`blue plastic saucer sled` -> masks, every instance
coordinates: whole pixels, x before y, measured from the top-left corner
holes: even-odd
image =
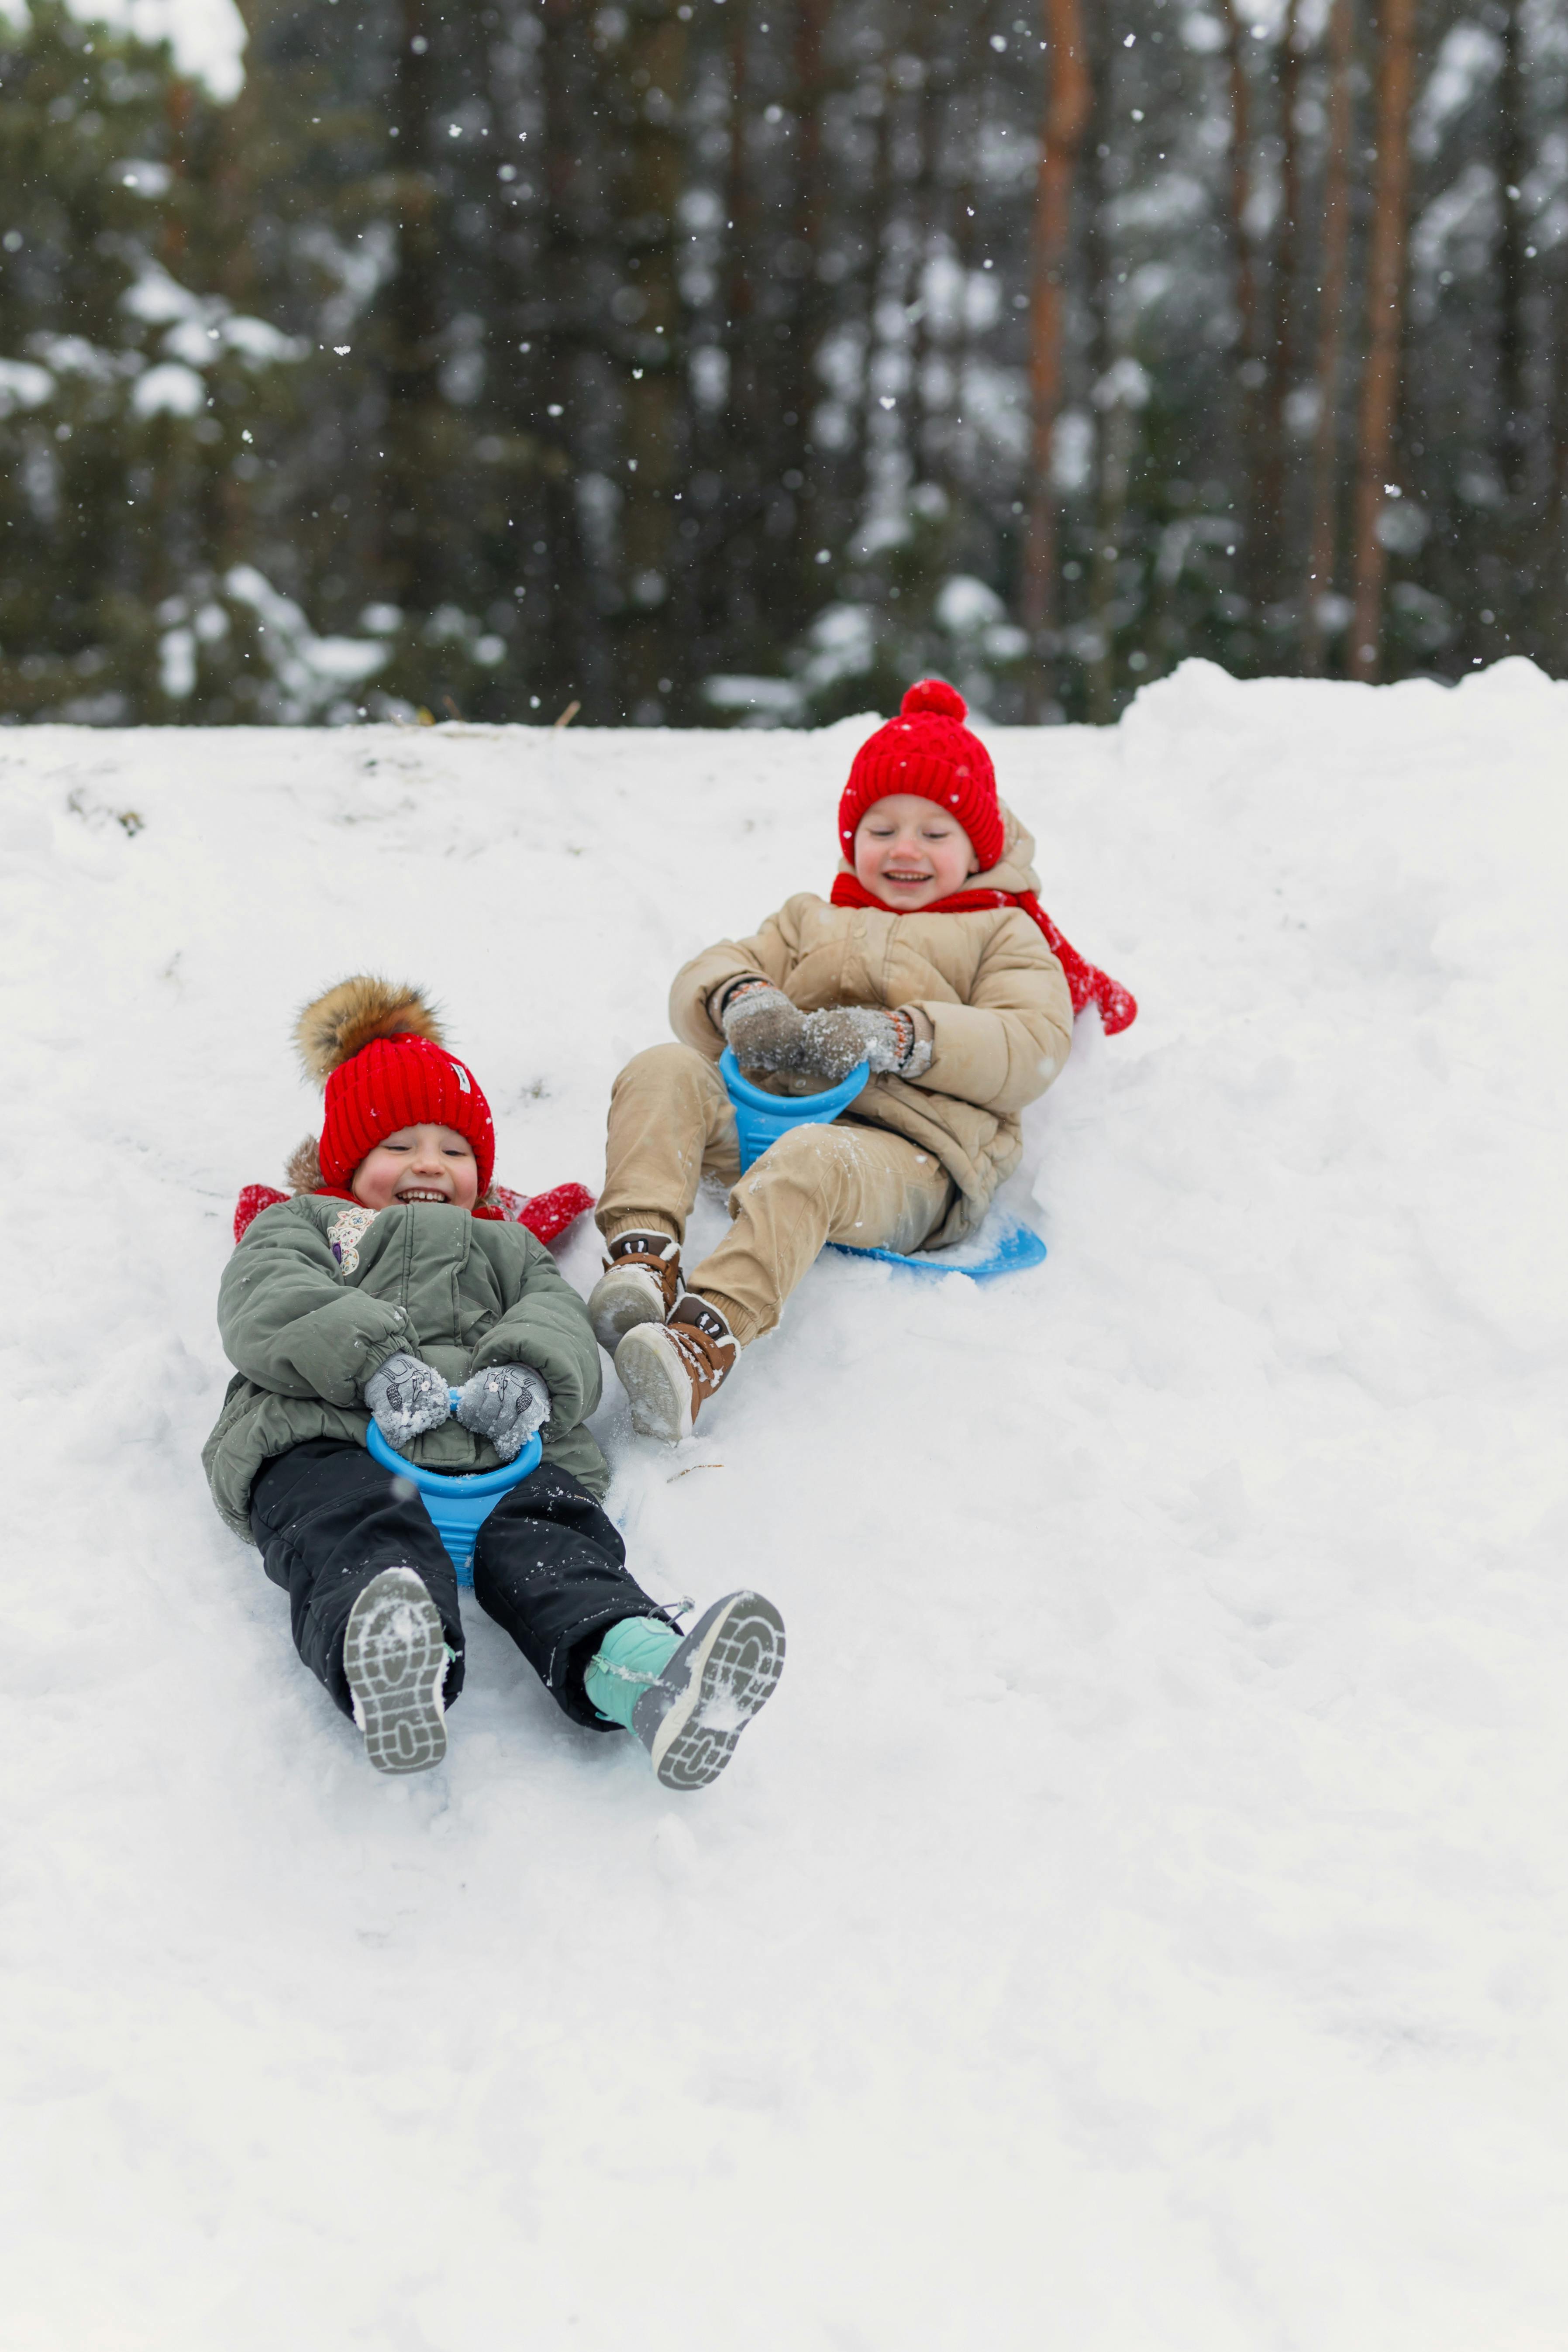
[[[454,1563],[459,1586],[472,1587],[473,1554],[479,1528],[503,1496],[536,1470],[542,1458],[542,1440],[537,1433],[531,1436],[511,1463],[489,1472],[470,1474],[438,1473],[410,1462],[389,1444],[373,1420],[367,1431],[367,1447],[374,1461],[395,1475],[411,1482],[417,1489],[435,1528]],[[459,1392],[455,1387],[447,1391],[454,1411]]]
[[[869,1077],[869,1064],[862,1063],[837,1087],[814,1096],[787,1097],[772,1095],[752,1085],[742,1073],[732,1050],[726,1046],[719,1068],[734,1109],[742,1172],[785,1132],[801,1124],[830,1124],[859,1094]],[[828,1244],[846,1255],[865,1256],[930,1276],[962,1274],[977,1281],[1037,1266],[1047,1257],[1047,1245],[1032,1228],[1000,1211],[989,1216],[978,1235],[951,1250],[904,1255],[884,1248],[858,1248],[847,1244]]]

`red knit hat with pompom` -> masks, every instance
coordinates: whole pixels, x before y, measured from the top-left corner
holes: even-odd
[[[912,685],[903,696],[900,717],[884,725],[862,745],[854,761],[839,808],[838,822],[842,853],[852,863],[855,834],[868,809],[881,798],[907,793],[930,800],[958,820],[970,838],[983,872],[995,866],[1002,855],[1004,830],[992,761],[983,743],[963,724],[968,710],[963,698],[949,683],[932,678]]]
[[[446,1049],[440,1024],[417,991],[361,974],[341,983],[305,1009],[297,1024],[296,1041],[308,1073],[325,1087],[325,1118],[318,1150],[322,1181],[328,1187],[345,1187],[360,1164],[381,1141],[404,1128],[427,1123],[449,1128],[465,1137],[475,1153],[481,1198],[492,1181],[495,1145],[490,1109],[472,1073]]]

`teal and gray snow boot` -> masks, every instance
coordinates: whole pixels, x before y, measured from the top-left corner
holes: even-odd
[[[707,1610],[637,1700],[629,1727],[649,1753],[658,1781],[673,1790],[691,1790],[713,1781],[730,1762],[741,1732],[772,1695],[783,1668],[786,1643],[782,1618],[772,1601],[753,1591],[742,1591],[724,1597]]]

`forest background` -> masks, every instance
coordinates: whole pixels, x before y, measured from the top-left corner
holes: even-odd
[[[958,8],[924,0],[245,0],[244,80],[222,98],[159,45],[37,0],[0,16],[0,717],[102,723],[553,719],[573,704],[595,724],[805,723],[892,702],[910,676],[940,670],[994,719],[1111,719],[1138,686],[1197,653],[1234,672],[1450,677],[1511,652],[1561,675],[1568,645],[1568,0],[1006,0]]]

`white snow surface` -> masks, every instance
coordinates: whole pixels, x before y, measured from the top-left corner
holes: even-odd
[[[1121,1038],[1080,1022],[1071,1066],[1026,1122],[1026,1161],[1005,1195],[1049,1240],[1042,1269],[989,1287],[826,1257],[680,1450],[635,1439],[612,1375],[598,1420],[634,1568],[661,1598],[757,1585],[782,1606],[792,1644],[781,1690],[712,1790],[672,1799],[632,1741],[572,1727],[478,1610],[446,1765],[413,1781],[383,1780],[290,1648],[286,1599],[215,1517],[196,1458],[226,1381],[212,1315],[238,1187],[269,1180],[317,1114],[287,1044],[298,1004],[346,971],[376,968],[436,991],[496,1110],[503,1181],[599,1181],[605,1097],[620,1062],[666,1034],[666,988],[684,957],[833,875],[835,801],[865,720],[811,734],[16,730],[0,738],[5,1262],[5,1851],[0,1952],[6,2352],[626,2352],[721,2342],[752,2352],[1537,2352],[1568,2345],[1563,1429],[1564,846],[1568,688],[1511,661],[1457,688],[1233,681],[1196,662],[1143,693],[1114,730],[992,731],[1004,792],[1039,835],[1044,904],[1142,1003]],[[585,1293],[598,1253],[579,1226],[561,1262]]]

